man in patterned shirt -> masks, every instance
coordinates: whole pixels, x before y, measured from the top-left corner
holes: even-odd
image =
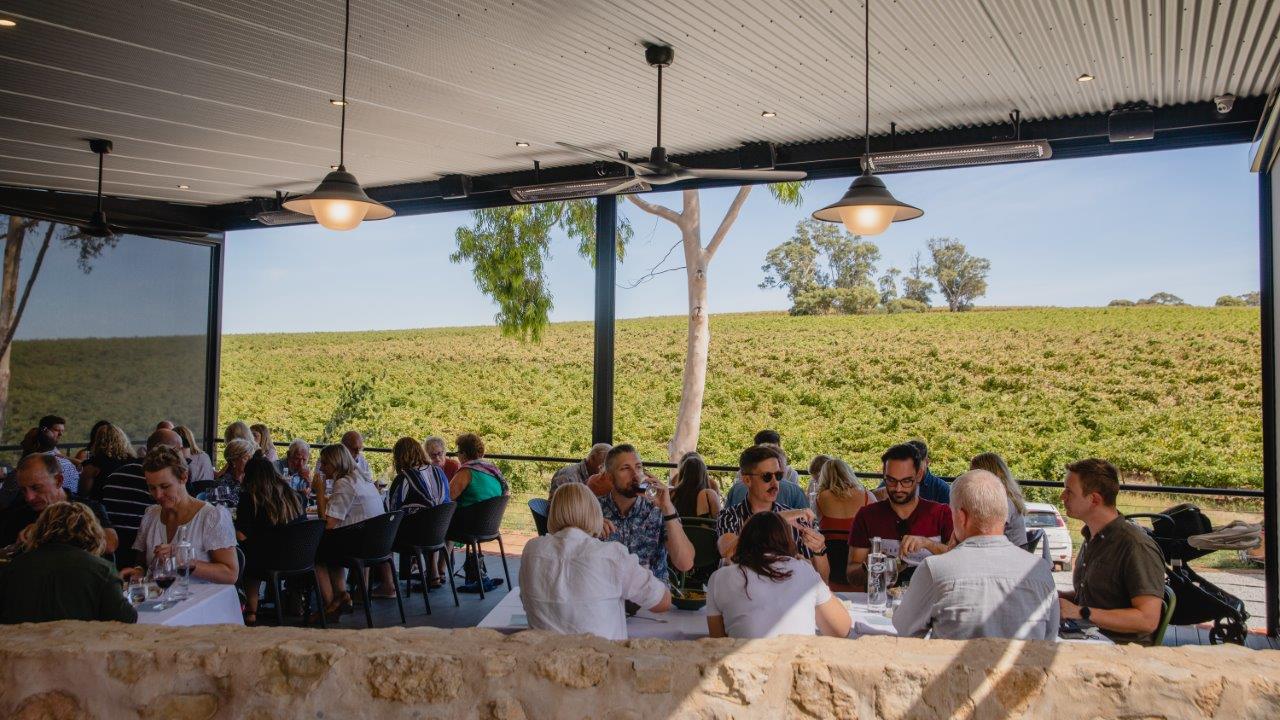
[[[829,564],[826,554],[825,538],[813,527],[811,511],[804,509],[793,509],[777,502],[780,486],[786,473],[778,450],[768,445],[756,445],[743,452],[740,457],[740,474],[747,488],[746,501],[722,510],[717,520],[718,548],[723,558],[731,558],[736,550],[739,532],[746,519],[758,512],[772,511],[780,514],[791,526],[799,556],[807,558],[825,582],[829,576]]]
[[[671,566],[685,573],[693,567],[694,548],[685,533],[667,487],[645,472],[641,461],[632,445],[622,444],[613,447],[605,456],[604,475],[610,480],[611,490],[599,499],[604,519],[603,540],[622,542],[657,579],[665,581],[668,576],[667,558],[669,554]],[[641,486],[645,481],[657,492],[651,501]]]

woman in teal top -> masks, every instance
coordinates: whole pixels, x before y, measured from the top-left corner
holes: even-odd
[[[500,470],[494,465],[484,460],[484,443],[478,435],[470,433],[459,436],[456,441],[457,456],[461,463],[461,467],[450,480],[450,496],[459,505],[452,520],[449,540],[461,541],[462,537],[454,533],[454,528],[467,528],[471,523],[472,514],[468,509],[478,503],[508,494],[508,485]],[[464,564],[466,582],[458,588],[458,592],[478,592],[482,582],[486,592],[501,584],[501,579],[487,577],[483,563],[469,551]]]
[[[477,434],[469,433],[457,437],[457,455],[462,465],[449,481],[451,498],[458,504],[461,509],[508,493],[508,485],[500,470],[495,466],[483,460],[484,448],[483,440]]]

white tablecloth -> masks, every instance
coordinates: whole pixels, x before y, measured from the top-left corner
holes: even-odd
[[[897,631],[889,617],[882,612],[871,612],[867,606],[867,594],[863,592],[842,592],[834,594],[844,601],[853,621],[849,637],[856,638],[871,635],[897,635]],[[1099,632],[1096,627],[1089,626],[1084,628],[1087,637],[1078,639],[1059,639],[1060,642],[1080,642],[1114,644],[1111,640]]]
[[[705,616],[702,610],[688,612],[674,607],[666,613],[653,613],[643,608],[634,616],[627,619],[627,630],[629,638],[658,638],[672,640],[686,640],[707,637],[707,628]],[[517,587],[508,593],[481,622],[478,627],[507,631],[523,630],[529,627]]]
[[[234,586],[193,582],[190,586],[190,597],[158,612],[139,609],[138,624],[152,624],[172,626],[186,626],[220,624],[244,625],[238,595]]]

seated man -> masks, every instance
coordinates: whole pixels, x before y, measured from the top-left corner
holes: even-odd
[[[921,498],[946,505],[950,502],[950,486],[943,480],[932,473],[930,469],[930,460],[929,449],[923,440],[913,439],[905,443],[917,449],[925,473],[920,483],[919,494]],[[887,496],[884,482],[873,492],[877,498],[883,500]]]
[[[624,444],[615,446],[606,454],[604,476],[610,481],[610,491],[599,499],[604,520],[603,539],[623,543],[657,579],[665,581],[668,576],[667,558],[678,571],[685,572],[693,567],[694,549],[685,532],[667,487],[645,473],[642,463],[633,445]],[[657,492],[651,501],[641,488],[641,482],[648,482]]]
[[[21,496],[0,514],[0,547],[11,545],[26,533],[46,507],[56,502],[78,502],[87,506],[97,517],[104,531],[106,546],[103,554],[114,553],[118,544],[118,537],[101,505],[93,500],[66,491],[63,486],[63,476],[60,464],[55,457],[44,453],[25,456],[19,463],[16,471],[17,481]]]
[[[799,476],[796,470],[788,466],[786,454],[782,451],[780,434],[774,430],[766,429],[758,432],[753,439],[754,445],[763,445],[776,448],[785,475],[779,486],[778,500],[782,505],[794,509],[804,509],[810,506],[808,495],[799,484]],[[740,472],[725,498],[724,508],[740,504],[747,497],[747,487]]]
[[[987,470],[972,470],[958,477],[951,488],[951,508],[958,545],[945,554],[926,557],[921,563],[892,618],[899,635],[951,639],[968,639],[990,637],[1026,640],[1056,640],[1059,622],[1057,591],[1049,564],[1012,543],[1003,535],[1008,506],[1002,481]]]
[[[585,459],[577,463],[562,468],[553,475],[549,489],[549,496],[554,494],[561,485],[572,482],[587,484],[592,477],[602,471],[604,460],[611,447],[608,443],[598,443],[593,445]]]
[[[310,496],[311,492],[312,474],[310,467],[310,445],[307,441],[300,439],[295,439],[290,442],[286,452],[286,456],[275,462],[277,469],[294,490],[306,496]]]
[[[143,516],[148,507],[156,503],[145,481],[141,459],[122,466],[102,480],[102,490],[101,501],[111,524],[119,535],[120,542],[117,557],[117,566],[124,567],[135,565],[132,548]],[[155,430],[148,438],[146,447],[148,451],[162,445],[181,451],[182,439],[174,430]]]
[[[796,509],[777,502],[785,473],[779,450],[769,445],[756,445],[741,453],[739,463],[741,476],[747,487],[747,495],[742,503],[723,509],[717,519],[717,547],[723,559],[732,558],[737,548],[738,534],[748,518],[758,512],[773,511],[788,521],[799,556],[809,560],[824,582],[829,578],[829,568],[825,539],[813,526],[811,521],[812,513],[807,509]]]
[[[364,438],[358,431],[352,430],[345,432],[341,439],[341,444],[347,448],[355,461],[357,473],[364,479],[373,482],[373,474],[366,458],[362,452],[364,447]]]
[[[1115,508],[1120,483],[1117,469],[1105,460],[1090,458],[1069,464],[1061,500],[1069,517],[1082,521],[1084,542],[1076,556],[1072,582],[1074,590],[1060,594],[1061,616],[1066,619],[1081,620],[1094,624],[1113,641],[1149,644],[1161,618],[1166,573],[1162,553],[1151,537],[1142,529],[1131,523]]]
[[[925,555],[945,553],[952,538],[952,515],[948,506],[920,498],[918,492],[924,472],[922,461],[916,448],[906,443],[890,447],[882,457],[882,473],[887,492],[887,499],[864,506],[854,518],[850,531],[847,573],[850,584],[860,588],[865,587],[866,576],[864,563],[870,551],[873,538],[880,537],[885,555],[903,558],[910,564],[917,564]]]

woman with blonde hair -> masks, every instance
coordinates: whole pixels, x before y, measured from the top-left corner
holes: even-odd
[[[1025,547],[1027,543],[1027,533],[1025,523],[1026,503],[1020,487],[1003,458],[995,453],[988,452],[977,455],[971,460],[970,469],[980,469],[989,471],[1002,481],[1008,503],[1008,513],[1004,529],[1004,533],[1011,543],[1020,547]]]
[[[188,462],[190,470],[190,483],[213,480],[215,476],[214,466],[208,454],[200,449],[190,428],[183,425],[177,425],[173,429],[182,439],[183,446],[182,451]]]
[[[228,442],[236,438],[252,441],[254,440],[253,434],[248,424],[243,421],[237,420],[227,425],[224,431],[223,442]]]
[[[816,508],[820,530],[833,530],[849,533],[854,518],[863,507],[875,501],[874,497],[858,480],[855,474],[843,460],[833,457],[823,464],[817,478],[818,488]]]
[[[519,580],[520,596],[530,627],[562,634],[590,633],[612,640],[627,640],[624,603],[629,600],[654,612],[665,612],[671,605],[669,590],[623,544],[597,540],[603,529],[603,517],[599,501],[585,484],[569,483],[560,487],[553,495],[548,513],[548,535],[532,539],[526,545],[522,555]]]
[[[337,562],[348,555],[352,536],[341,529],[384,513],[382,498],[373,482],[363,477],[357,470],[356,463],[349,450],[343,444],[335,443],[321,449],[318,466],[324,477],[333,480],[332,492],[321,499],[321,516],[326,520],[326,530],[317,553],[317,570],[326,617],[336,618],[338,613],[351,607],[351,598],[346,589],[346,569]],[[387,569],[385,579],[390,579],[390,565],[382,565]]]
[[[100,501],[102,494],[99,479],[104,480],[121,467],[136,460],[129,438],[121,428],[112,424],[107,424],[99,429],[94,435],[94,442],[90,445],[88,456],[81,465],[79,493]]]
[[[257,423],[250,426],[252,438],[266,458],[273,463],[279,460],[278,454],[273,444],[270,428],[263,423]]]
[[[241,438],[233,438],[224,445],[223,454],[226,464],[216,479],[219,483],[208,491],[212,493],[224,487],[231,507],[238,505],[242,485],[244,481],[246,465],[257,453],[258,448],[252,440],[245,440]]]
[[[0,624],[69,620],[137,622],[137,613],[124,598],[114,564],[99,557],[106,545],[105,533],[94,514],[85,504],[59,502],[48,505],[40,514],[24,542],[27,551],[15,558],[0,574]]]

